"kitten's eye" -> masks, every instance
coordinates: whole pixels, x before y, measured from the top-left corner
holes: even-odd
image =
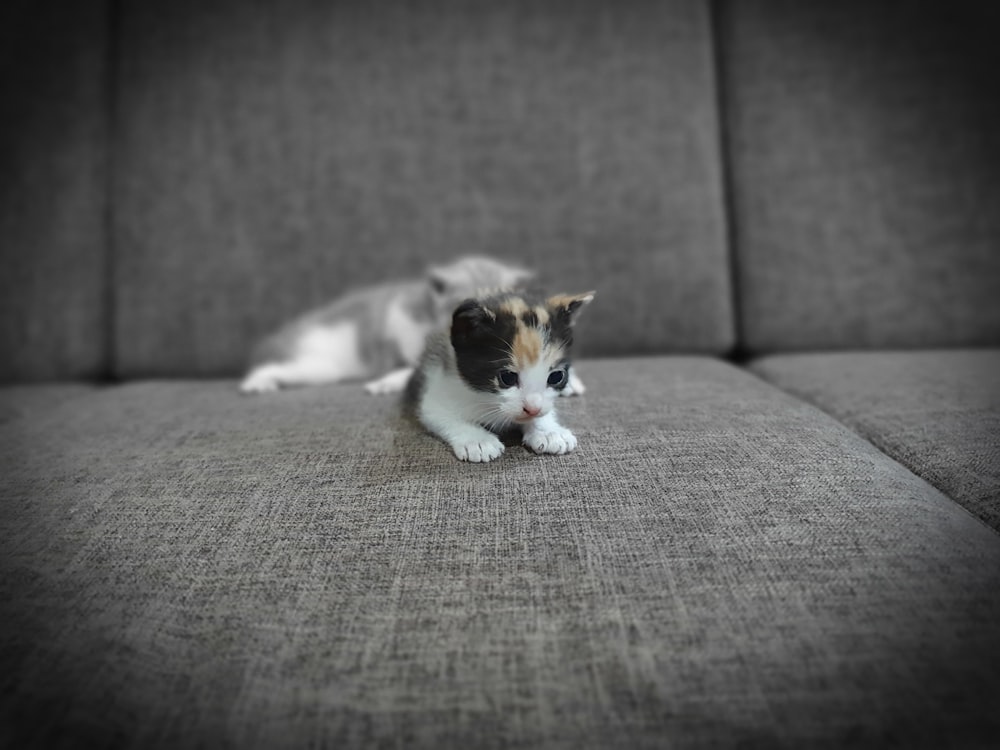
[[[555,370],[550,373],[547,380],[548,385],[552,387],[557,387],[563,384],[566,380],[566,370]]]
[[[519,378],[518,373],[505,369],[498,372],[498,379],[501,386],[505,388],[509,388],[517,386],[519,382]]]

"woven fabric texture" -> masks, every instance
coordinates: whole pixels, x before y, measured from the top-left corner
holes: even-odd
[[[588,395],[563,404],[564,420],[581,439],[576,454],[538,458],[513,445],[492,465],[465,465],[401,415],[396,400],[367,398],[351,385],[244,398],[231,382],[143,382],[105,389],[0,427],[0,691],[0,741],[12,746],[221,747],[663,747],[975,746],[1000,733],[995,698],[1000,690],[1000,538],[935,489],[819,410],[719,361],[680,358],[582,362]]]
[[[1000,14],[979,2],[905,4],[859,0],[813,2],[781,1],[762,3],[727,2],[720,5],[721,76],[732,182],[733,223],[742,346],[753,353],[852,348],[1000,345],[1000,181],[1000,79],[995,74],[995,50]]]
[[[888,454],[965,506],[971,512],[1000,532],[1000,350],[943,350],[920,352],[876,352],[773,356],[754,363],[752,368],[769,381],[813,403],[845,423]]]
[[[428,3],[192,2],[152,3],[122,2],[120,119],[115,146],[118,373],[122,376],[237,373],[255,339],[288,318],[360,284],[423,273],[427,264],[474,252],[512,260],[536,269],[561,292],[597,289],[606,314],[591,327],[587,345],[592,354],[680,351],[723,352],[734,339],[723,220],[709,22],[706,4],[686,0],[615,5],[592,1],[494,3],[444,0]]]
[[[0,8],[0,270],[0,383],[95,376],[105,370],[108,292],[106,212],[107,178],[107,1],[80,3],[67,0],[43,3],[13,0]]]
[[[91,395],[97,390],[95,386],[78,383],[39,384],[8,385],[0,388],[0,424],[25,419],[44,418],[49,411],[66,402]]]

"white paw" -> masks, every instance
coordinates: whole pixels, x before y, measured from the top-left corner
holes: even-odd
[[[573,370],[571,370],[569,376],[569,380],[565,388],[558,394],[563,397],[580,396],[586,392],[586,387]]]
[[[364,388],[366,392],[372,395],[386,395],[398,392],[402,389],[397,387],[392,383],[388,382],[384,379],[379,379],[364,384]]]
[[[239,389],[242,393],[249,394],[256,394],[272,392],[279,390],[281,384],[275,379],[260,372],[251,372],[240,384]]]
[[[380,378],[370,381],[364,385],[365,390],[372,395],[387,395],[402,392],[405,388],[413,372],[413,368],[406,368],[393,371]]]
[[[456,456],[460,460],[479,463],[492,461],[504,453],[505,446],[496,436],[486,436],[464,442],[453,442],[451,446]]]
[[[571,431],[560,426],[546,430],[528,430],[523,437],[523,444],[537,453],[556,454],[565,454],[575,450],[578,441]]]

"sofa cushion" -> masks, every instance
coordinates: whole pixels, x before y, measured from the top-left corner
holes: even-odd
[[[107,239],[108,23],[109,3],[104,0],[82,3],[66,0],[42,3],[14,0],[0,5],[0,174],[0,364],[0,383],[94,376],[107,371],[108,243]]]
[[[0,428],[0,649],[1,722],[16,746],[75,744],[155,747],[659,747],[810,746],[973,746],[1000,731],[993,699],[1000,688],[1000,602],[996,593],[1000,538],[935,489],[830,417],[742,371],[706,358],[653,359],[582,362],[588,395],[562,404],[564,420],[581,438],[577,453],[561,457],[536,457],[515,446],[489,465],[466,465],[404,417],[394,399],[374,399],[350,385],[240,398],[233,382],[140,382],[105,390]]]
[[[359,284],[422,274],[427,264],[471,253],[507,258],[537,269],[555,292],[597,289],[604,314],[588,321],[588,352],[725,351],[734,340],[722,207],[707,2],[637,2],[618,8],[600,2],[422,3],[188,2],[148,3],[125,0],[121,25],[121,86],[115,157],[117,340],[118,375],[237,373],[254,340],[274,326]]]
[[[64,402],[83,398],[94,393],[97,387],[86,383],[47,383],[41,384],[8,385],[0,388],[0,424],[22,419],[43,419],[47,412],[62,406]]]
[[[994,55],[1000,16],[980,2],[896,4],[850,1],[745,3],[735,0],[721,4],[720,49],[731,173],[741,334],[745,348],[756,353],[809,349],[1000,345],[1000,211],[1000,109]]]
[[[754,362],[753,369],[771,382],[811,402],[844,422],[891,456],[965,506],[971,512],[1000,532],[1000,350],[944,350],[920,352],[876,352],[773,356]]]

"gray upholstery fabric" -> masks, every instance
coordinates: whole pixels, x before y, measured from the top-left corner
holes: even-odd
[[[876,352],[773,356],[754,363],[753,369],[771,382],[815,404],[859,432],[886,453],[932,483],[996,529],[1000,531],[1000,350],[944,350],[920,352]]]
[[[987,2],[909,3],[828,0],[806,3],[782,0],[763,3],[723,2],[720,27],[724,98],[731,168],[741,333],[745,348],[757,353],[808,349],[1000,345],[1000,145],[1000,79],[996,75],[995,48],[1000,16]]]
[[[94,376],[105,369],[107,269],[106,261],[107,109],[107,2],[11,0],[0,7],[0,267],[0,382]]]
[[[96,390],[95,386],[77,383],[9,385],[0,388],[0,424],[21,419],[34,419],[43,418],[46,412],[61,406],[64,402],[84,397],[91,394]]]
[[[0,428],[0,684],[5,744],[159,747],[703,747],[984,746],[1000,729],[995,699],[1000,692],[1000,538],[942,494],[823,413],[724,363],[696,358],[585,361],[579,369],[591,391],[562,407],[581,444],[570,457],[535,457],[516,447],[490,466],[462,465],[439,443],[400,416],[396,400],[363,397],[353,385],[240,398],[233,382],[141,382],[103,390]]]
[[[603,2],[505,3],[442,0],[430,3],[192,2],[122,2],[120,121],[115,142],[119,375],[236,373],[243,365],[252,341],[278,323],[355,285],[421,273],[428,262],[476,252],[516,260],[539,270],[557,291],[598,290],[603,316],[593,316],[585,344],[591,353],[686,351],[722,352],[734,341],[722,208],[707,5],[685,0],[609,6]]]

